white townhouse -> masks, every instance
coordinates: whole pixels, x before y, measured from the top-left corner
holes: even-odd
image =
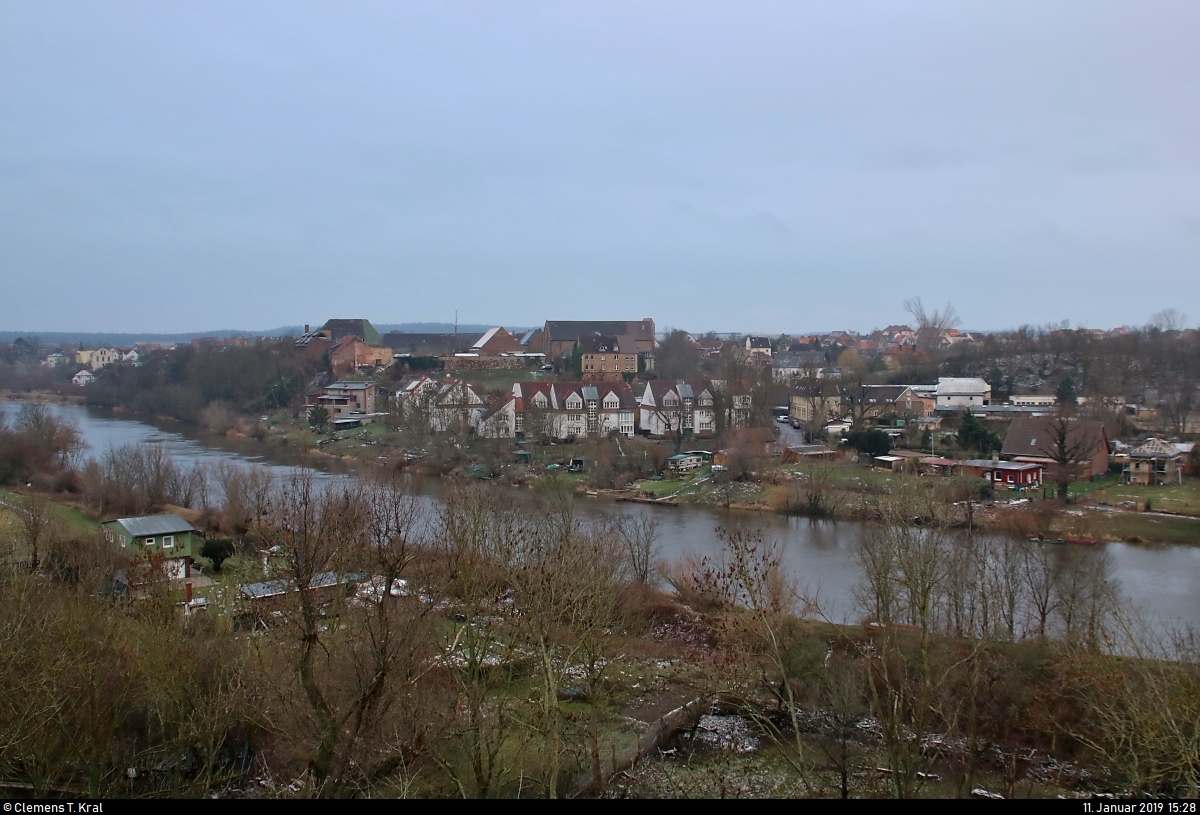
[[[943,377],[938,380],[936,391],[936,409],[943,410],[960,410],[964,408],[979,407],[990,404],[991,398],[991,386],[984,380],[980,378],[951,378]]]

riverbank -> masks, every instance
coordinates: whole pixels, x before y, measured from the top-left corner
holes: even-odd
[[[580,494],[593,493],[600,500],[612,500],[619,495],[668,500],[678,505],[852,521],[869,520],[876,500],[903,487],[903,481],[921,477],[841,462],[816,469],[771,462],[769,470],[744,480],[729,480],[706,465],[681,478],[637,479],[618,490],[596,485],[589,472],[567,472],[573,458],[594,462],[604,457],[603,440],[545,445],[474,439],[457,442],[445,438],[415,437],[380,422],[337,433],[320,433],[307,426],[299,414],[279,410],[253,423],[241,423],[221,434],[230,440],[267,446],[292,461],[299,453],[316,461],[359,462],[401,468],[420,476],[486,479],[499,484],[535,487],[549,477],[564,481]],[[1064,507],[1054,499],[999,491],[970,509],[959,507],[957,523],[990,533],[1054,539],[1067,537],[1145,544],[1200,545],[1200,479],[1188,477],[1182,485],[1170,487],[1140,487],[1115,484],[1115,478],[1072,485],[1072,504]],[[665,455],[674,452],[672,445],[661,443]],[[814,477],[822,481],[815,490],[811,487]],[[1153,511],[1137,511],[1139,504]]]
[[[574,509],[581,521],[606,529],[621,521],[655,520],[657,560],[673,564],[722,556],[717,528],[748,530],[781,547],[783,566],[826,600],[835,619],[854,619],[854,585],[859,575],[855,557],[867,528],[861,521],[869,515],[850,502],[837,517],[782,513],[745,500],[746,511],[696,501],[685,493],[673,508],[588,496],[587,474],[555,470],[549,482],[504,477],[488,480],[488,488],[507,484],[497,493],[507,502],[524,504],[537,499],[533,485],[580,493]],[[309,454],[299,444],[216,435],[172,424],[153,425],[81,406],[53,406],[54,415],[72,422],[81,430],[87,456],[99,458],[110,448],[131,445],[168,454],[184,471],[203,466],[213,476],[251,467],[260,469],[251,483],[286,480],[296,467],[311,467],[317,479],[331,481],[366,469],[365,457]],[[1200,574],[1200,554],[1189,520],[1145,513],[1138,524],[1189,525],[1173,535],[1157,533],[1155,539],[1175,539],[1186,545],[1113,542],[1098,546],[1045,546],[1047,555],[1067,562],[1103,558],[1128,594],[1128,603],[1142,609],[1163,629],[1200,623],[1200,599],[1195,576]],[[1088,530],[1070,529],[1088,521],[1084,511],[1072,506],[1065,512],[1049,501],[1004,506],[1004,510],[1029,516],[1024,534],[976,535],[995,547],[1010,543],[1014,552],[1027,549],[1025,540],[1045,523],[1062,523],[1063,533],[1043,535],[1052,540],[1076,532],[1081,537],[1103,537]],[[414,461],[412,486],[429,512],[440,513],[449,487],[479,483],[474,477],[419,477]],[[888,475],[850,466],[845,471],[852,487],[881,491],[858,499],[884,498]],[[646,487],[675,493],[684,482],[636,481]],[[220,505],[225,487],[214,481],[208,500]],[[0,402],[0,411],[10,423],[20,405]],[[986,524],[988,511],[977,504],[974,511]],[[387,444],[395,445],[399,434],[391,430]],[[232,532],[221,527],[213,532],[224,537]],[[1110,527],[1122,518],[1102,518]],[[759,487],[745,483],[746,496]],[[338,445],[362,444],[346,438]],[[549,446],[547,452],[556,454],[562,447]],[[1056,512],[1034,511],[1045,506]],[[359,452],[378,449],[358,446]],[[1140,531],[1128,530],[1128,538]]]
[[[593,494],[598,501],[610,501],[620,496],[667,500],[674,505],[717,511],[743,511],[776,516],[862,522],[872,517],[872,505],[917,476],[885,472],[844,461],[817,469],[771,462],[762,472],[745,480],[729,480],[706,465],[678,479],[629,479],[620,490],[597,482],[595,471],[568,472],[570,461],[580,458],[592,463],[627,454],[646,456],[658,449],[660,458],[673,452],[673,446],[640,439],[619,446],[608,440],[557,444],[528,444],[522,449],[510,442],[466,438],[460,441],[408,433],[381,422],[332,434],[317,432],[305,424],[299,411],[280,411],[255,419],[245,417],[218,432],[160,417],[152,425],[168,432],[180,432],[202,444],[217,444],[240,455],[324,470],[369,465],[395,467],[423,477],[483,480],[508,486],[535,487],[550,478],[581,494]],[[1200,479],[1188,477],[1182,485],[1167,487],[1134,487],[1116,484],[1114,479],[1072,485],[1073,504],[1065,507],[1053,499],[999,492],[971,508],[971,526],[985,532],[1025,537],[1094,539],[1098,541],[1195,546],[1200,542]],[[40,401],[77,408],[77,402],[51,394],[34,394]],[[115,410],[110,414],[126,421],[138,421],[137,413]],[[25,400],[27,394],[3,394],[9,403]],[[967,525],[967,512],[960,506],[957,523]],[[1135,511],[1139,505],[1152,511]]]
[[[47,391],[19,391],[0,389],[0,401],[15,402],[34,402],[50,404],[64,404],[81,405],[85,404],[84,396],[77,394],[66,394]]]

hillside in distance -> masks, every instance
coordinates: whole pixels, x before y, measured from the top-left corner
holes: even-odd
[[[0,343],[11,343],[20,338],[27,340],[37,339],[41,344],[51,346],[81,344],[92,347],[107,346],[130,346],[140,343],[157,343],[165,345],[188,342],[198,337],[215,337],[223,339],[237,336],[250,337],[262,337],[299,336],[303,331],[303,325],[296,325],[263,330],[238,330],[230,329],[166,334],[150,332],[144,333],[33,331],[0,331]],[[418,333],[445,333],[454,332],[454,323],[426,322],[392,324],[374,324],[381,334],[391,332]],[[493,325],[471,324],[459,324],[458,331],[462,333],[482,333]]]

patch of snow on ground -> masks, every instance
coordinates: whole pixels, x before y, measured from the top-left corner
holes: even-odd
[[[742,753],[753,752],[759,748],[759,741],[749,721],[744,717],[736,715],[720,715],[704,714],[700,719],[695,732],[695,740],[714,748]]]

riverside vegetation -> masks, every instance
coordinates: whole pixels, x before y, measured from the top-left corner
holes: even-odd
[[[1025,542],[985,540],[956,532],[942,485],[916,480],[873,498],[873,519],[858,548],[857,624],[836,623],[782,566],[778,546],[745,529],[716,529],[721,555],[670,565],[656,564],[654,523],[600,524],[582,519],[565,480],[545,479],[528,507],[483,484],[454,484],[439,508],[417,499],[402,473],[382,467],[360,478],[319,483],[303,470],[278,483],[257,475],[187,471],[147,448],[112,451],[99,461],[83,461],[71,430],[31,406],[0,437],[7,482],[34,486],[0,496],[0,720],[0,783],[10,794],[251,797],[672,795],[967,796],[982,789],[1011,797],[1102,792],[1197,796],[1200,777],[1200,649],[1189,631],[1151,637],[1124,608],[1104,558]],[[289,589],[265,604],[232,602],[184,617],[179,587],[150,580],[133,593],[112,593],[110,579],[128,563],[85,519],[99,512],[147,512],[190,505],[198,524],[230,539],[235,551],[214,579],[250,574],[264,552],[273,577]],[[44,501],[56,489],[74,508]]]

